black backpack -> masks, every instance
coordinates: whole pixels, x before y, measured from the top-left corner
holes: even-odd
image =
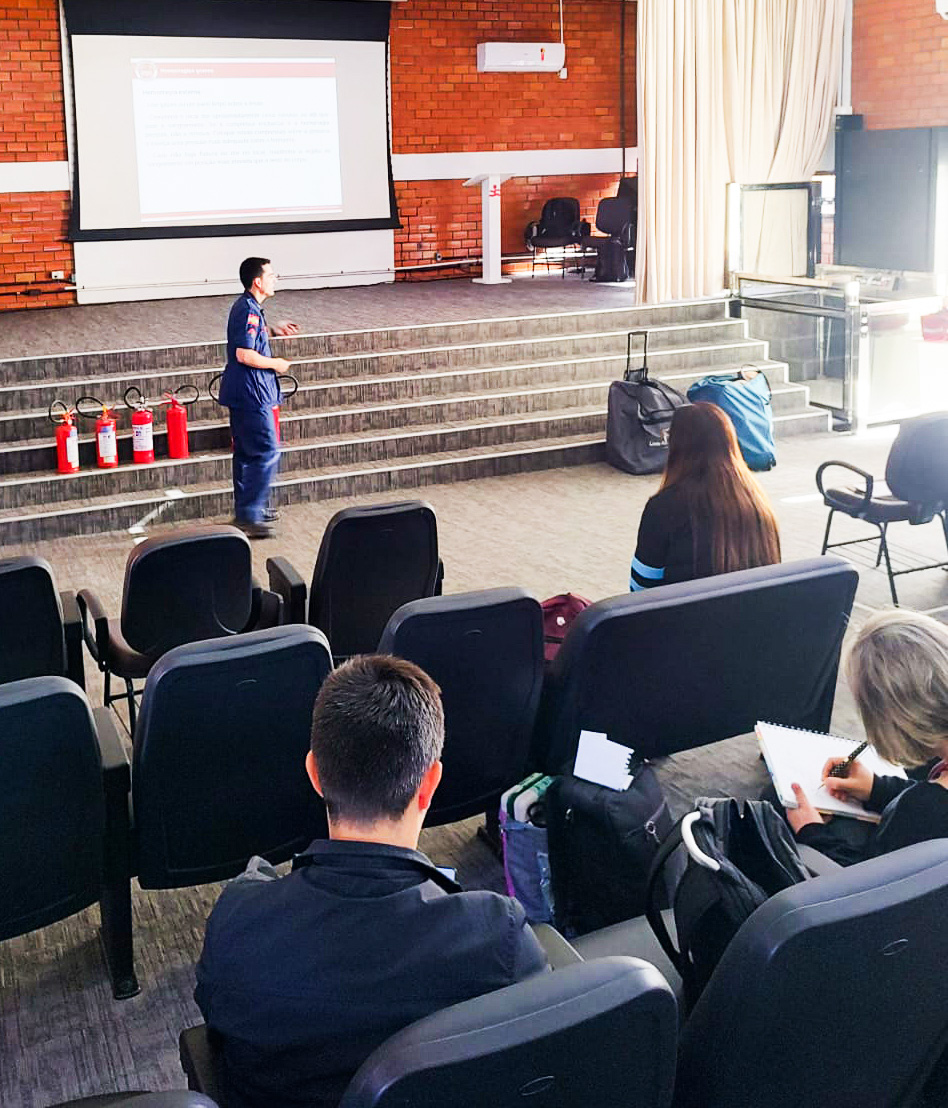
[[[729,943],[745,920],[772,895],[809,878],[788,826],[768,801],[698,798],[695,810],[683,816],[664,840],[655,857],[648,879],[646,914],[653,931],[682,978],[687,1011],[693,1007]],[[662,916],[667,887],[665,878],[669,863],[678,848],[688,849],[687,861],[670,894],[678,942],[676,950]],[[687,842],[721,867],[716,871],[696,860]]]
[[[648,331],[629,332],[627,340],[627,362],[623,380],[613,382],[609,388],[606,442],[606,458],[615,468],[637,475],[657,473],[664,469],[668,452],[668,433],[675,410],[689,403],[682,394],[667,384],[649,379],[647,363]],[[636,335],[643,338],[642,366],[632,367],[632,340]]]
[[[628,790],[619,791],[591,783],[568,774],[554,780],[545,794],[549,857],[553,894],[555,927],[568,937],[574,937],[642,914],[645,910],[647,882],[651,864],[663,837],[671,830],[672,822],[661,787],[651,767],[643,764],[638,768]]]
[[[611,238],[604,241],[600,241],[596,243],[597,257],[593,280],[597,282],[622,282],[630,279],[631,275],[628,262],[628,251],[623,242],[616,239]]]

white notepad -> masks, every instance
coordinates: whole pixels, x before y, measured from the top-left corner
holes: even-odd
[[[634,760],[633,750],[611,740],[603,733],[582,730],[580,734],[573,772],[575,776],[592,783],[608,787],[617,791],[625,791],[634,779],[629,769]]]
[[[879,815],[868,811],[859,802],[835,799],[822,785],[821,771],[828,757],[848,757],[858,743],[854,740],[765,722],[757,722],[756,732],[765,761],[781,803],[788,809],[798,806],[791,787],[794,782],[798,783],[816,809],[825,814],[844,815],[878,823]],[[858,760],[876,775],[906,777],[905,770],[884,760],[869,746],[858,756]]]

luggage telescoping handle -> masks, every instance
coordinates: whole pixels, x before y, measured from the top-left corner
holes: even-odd
[[[647,351],[648,343],[648,330],[628,331],[627,340],[627,356],[625,372],[625,380],[630,380],[633,373],[640,374],[640,378],[643,382],[648,379]],[[638,369],[633,371],[631,366],[632,352],[632,342],[634,337],[642,337],[643,343],[642,366]]]

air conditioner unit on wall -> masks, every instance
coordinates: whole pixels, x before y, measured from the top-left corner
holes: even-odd
[[[565,45],[560,43],[495,42],[477,43],[477,68],[479,72],[557,72],[563,68],[565,63]]]

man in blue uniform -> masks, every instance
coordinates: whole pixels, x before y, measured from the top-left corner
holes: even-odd
[[[317,839],[284,878],[261,858],[252,859],[247,871],[224,889],[208,921],[194,995],[221,1052],[224,1101],[233,1108],[330,1108],[337,1105],[351,1077],[374,1049],[402,1027],[439,1009],[506,986],[547,969],[547,959],[517,900],[485,890],[463,892],[416,849],[422,824],[441,777],[444,718],[438,686],[412,662],[388,656],[357,656],[327,676],[316,701],[306,772],[326,804],[330,839]]]
[[[268,508],[269,488],[279,464],[279,450],[272,409],[281,399],[277,376],[289,372],[290,362],[271,356],[268,328],[262,304],[275,293],[276,276],[268,259],[250,257],[242,262],[238,273],[245,291],[231,307],[227,328],[227,362],[220,386],[220,403],[229,409],[233,446],[233,480],[236,524],[251,538],[271,537],[276,514]],[[296,324],[282,321],[272,326],[274,336],[294,335],[300,331]]]

